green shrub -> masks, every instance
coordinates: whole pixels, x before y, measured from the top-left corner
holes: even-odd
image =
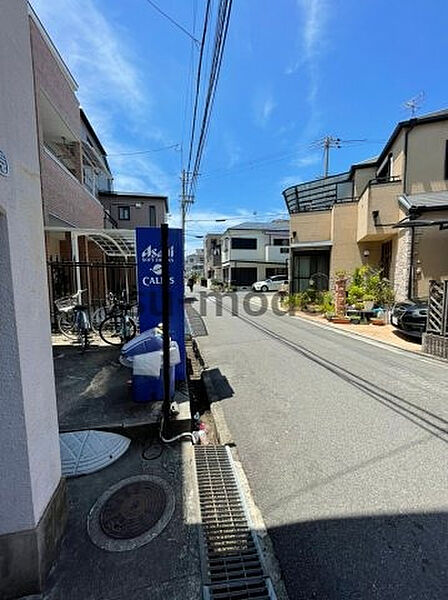
[[[369,265],[365,265],[356,268],[351,278],[351,282],[347,289],[347,298],[350,305],[362,308],[363,301],[374,301],[376,305],[385,306],[390,306],[394,300],[394,295],[392,287],[388,279],[382,277],[382,272],[380,268]]]
[[[323,313],[330,313],[334,312],[335,308],[333,297],[332,293],[330,291],[326,291],[322,293],[322,296],[320,304],[320,308]]]

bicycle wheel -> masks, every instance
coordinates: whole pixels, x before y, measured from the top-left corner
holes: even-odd
[[[79,340],[81,348],[81,354],[82,354],[87,350],[89,343],[89,337],[88,330],[84,329],[79,332]]]
[[[99,334],[102,340],[106,343],[115,346],[120,346],[124,343],[122,338],[124,337],[123,334],[126,326],[125,319],[122,315],[115,315],[107,318],[100,324],[99,329]]]
[[[107,315],[107,311],[106,307],[101,307],[97,309],[96,309],[93,314],[91,320],[91,326],[93,331],[97,333],[101,324],[105,319]]]
[[[128,316],[126,319],[124,331],[125,342],[129,341],[135,337],[137,331],[137,327],[135,322],[134,319]]]
[[[61,333],[62,334],[69,339],[75,339],[78,337],[78,333],[75,321],[75,314],[72,310],[71,312],[61,312],[58,316],[58,328]]]

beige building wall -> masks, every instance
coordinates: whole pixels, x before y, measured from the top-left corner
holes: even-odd
[[[397,222],[399,210],[398,207],[398,197],[402,191],[401,182],[392,182],[394,183],[376,184],[372,185],[367,188],[359,201],[357,241],[362,241],[387,239],[395,233],[391,226],[384,226],[380,227],[376,226],[372,215],[373,211],[379,211],[379,219],[380,223],[389,224]]]
[[[326,241],[331,239],[331,233],[332,211],[327,209],[326,211],[321,211],[305,212],[291,215],[290,224],[290,230],[293,243],[311,242],[318,241]]]
[[[402,180],[404,175],[405,155],[404,156],[405,136],[405,131],[402,130],[395,141],[391,149],[392,157],[391,172],[391,176],[398,177]]]
[[[424,298],[428,297],[429,283],[430,279],[448,279],[448,230],[441,230],[437,227],[417,228],[415,232],[414,253],[415,283],[415,294],[420,298]],[[425,212],[421,219],[448,219],[447,211]]]
[[[353,179],[353,192],[354,198],[359,198],[364,191],[369,181],[375,177],[376,168],[374,166],[368,167],[356,168],[354,172]]]
[[[417,126],[409,132],[408,141],[407,191],[409,194],[424,192],[448,190],[448,182],[445,178],[445,167],[446,145],[448,138],[448,121],[429,123]]]
[[[330,277],[332,280],[338,270],[352,271],[361,264],[360,252],[356,241],[357,231],[357,217],[358,203],[343,203],[345,204],[334,205],[331,212],[331,237],[333,244],[331,251],[330,264]]]

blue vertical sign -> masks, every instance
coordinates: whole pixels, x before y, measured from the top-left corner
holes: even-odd
[[[161,250],[161,229],[154,227],[136,228],[136,249],[139,301],[139,309],[140,331],[145,331],[158,325],[162,320],[162,279]],[[182,362],[176,366],[176,380],[186,380],[185,333],[183,263],[182,229],[169,229],[168,235],[169,243],[170,310],[170,332],[172,339],[178,343]]]

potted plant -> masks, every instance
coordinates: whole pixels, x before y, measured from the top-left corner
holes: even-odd
[[[373,309],[375,302],[375,298],[373,294],[365,294],[363,298],[364,306],[365,310],[370,311]]]

